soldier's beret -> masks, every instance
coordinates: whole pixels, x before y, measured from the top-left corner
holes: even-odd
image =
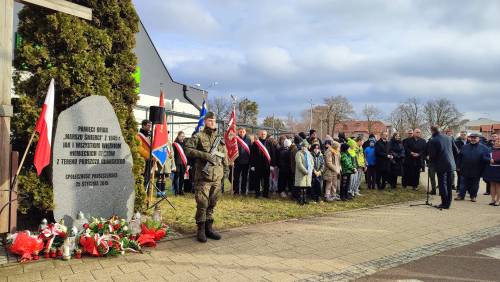
[[[216,119],[216,116],[214,112],[210,111],[208,112],[207,112],[204,118],[205,119]]]

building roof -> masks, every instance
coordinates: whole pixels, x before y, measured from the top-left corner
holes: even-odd
[[[492,125],[481,125],[480,128],[480,132],[491,132],[492,130]]]
[[[165,98],[171,100],[177,99],[182,102],[189,103],[183,96],[183,88],[184,84],[178,82],[173,79],[142,22],[141,20],[139,23],[139,31],[136,35],[136,46],[134,50],[138,59],[138,65],[140,68],[140,75],[141,79],[140,86],[140,93],[146,95],[159,97],[160,93],[160,86],[161,84],[165,92]],[[201,106],[203,99],[203,94],[206,94],[207,92],[189,85],[187,85],[187,94],[197,105]]]
[[[480,118],[476,120],[467,121],[469,122],[465,123],[465,127],[473,127],[477,126],[486,125],[496,124],[500,123],[500,121],[493,120],[491,119],[484,118]]]
[[[353,121],[349,121],[341,122],[336,128],[336,132],[355,133],[367,133],[365,134],[374,133],[379,133],[387,130],[387,125],[381,121],[373,121],[372,124],[372,132],[369,132],[368,127],[368,122],[366,121],[361,121],[351,120]]]
[[[493,131],[500,130],[500,123],[498,124],[494,124],[492,125],[492,129]]]

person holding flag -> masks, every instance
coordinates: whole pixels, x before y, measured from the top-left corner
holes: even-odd
[[[255,194],[258,199],[261,195],[265,198],[269,198],[269,189],[270,183],[269,179],[271,170],[275,170],[275,159],[274,155],[275,153],[273,144],[267,140],[267,130],[261,130],[258,135],[258,139],[256,139],[251,148],[250,157],[250,170],[254,172],[255,176]],[[260,187],[262,184],[262,192]]]
[[[151,133],[152,125],[151,121],[147,120],[143,120],[141,124],[141,128],[135,137],[139,144],[138,151],[141,156],[145,161],[146,165],[145,166],[143,175],[145,179],[149,179],[151,165],[150,163],[151,151],[150,153],[151,147]]]
[[[248,174],[250,159],[250,148],[252,144],[250,139],[246,133],[246,129],[242,127],[238,129],[238,135],[236,139],[238,143],[238,159],[237,157],[234,163],[233,195],[237,195],[245,195],[246,193]],[[240,185],[240,177],[241,179],[241,188]]]

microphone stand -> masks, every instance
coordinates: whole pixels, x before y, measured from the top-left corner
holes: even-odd
[[[417,204],[411,204],[410,207],[421,206],[428,206],[433,207],[433,205],[430,201],[430,190],[429,192],[430,184],[430,175],[429,170],[428,168],[427,177],[427,182],[426,195],[426,199],[425,203]]]

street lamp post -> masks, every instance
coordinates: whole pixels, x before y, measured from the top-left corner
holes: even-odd
[[[313,105],[314,105],[312,101],[312,99],[309,100],[310,106],[310,123],[309,130],[313,129],[312,128],[313,114]]]

